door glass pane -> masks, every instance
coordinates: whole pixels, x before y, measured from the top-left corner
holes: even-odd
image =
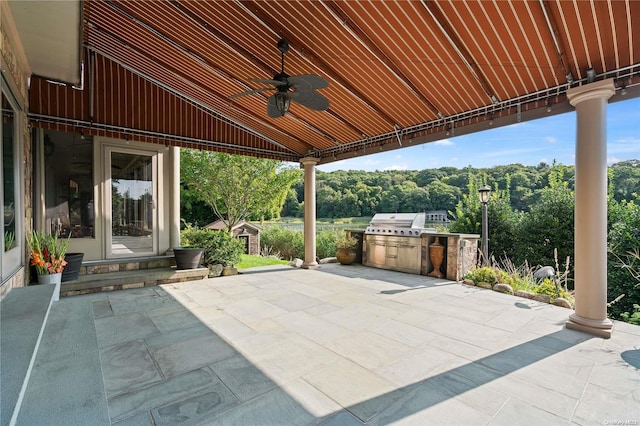
[[[91,238],[95,237],[94,222],[94,203],[93,196],[94,192],[93,173],[93,143],[91,138],[74,133],[47,131],[44,137],[45,193],[46,215],[46,227],[52,233],[59,233],[62,237],[81,238]]]
[[[16,184],[16,162],[14,158],[14,111],[3,93],[2,98],[2,145],[3,167],[3,197],[4,219],[4,237],[3,248],[5,252],[16,246],[16,222],[15,218],[16,206],[16,196],[15,192]]]
[[[153,252],[153,230],[154,206],[152,157],[147,155],[111,152],[112,238],[112,255],[125,255],[148,253]]]

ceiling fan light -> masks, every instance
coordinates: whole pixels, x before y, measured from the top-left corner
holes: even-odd
[[[279,112],[283,115],[288,111],[290,104],[290,97],[288,94],[284,93],[276,93],[275,98],[276,106]]]

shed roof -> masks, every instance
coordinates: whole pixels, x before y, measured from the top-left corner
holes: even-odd
[[[260,232],[262,228],[258,226],[245,221],[242,221],[232,227],[232,231],[242,227],[251,229]],[[223,230],[227,228],[224,222],[219,220],[209,224],[205,226],[206,229],[217,230]]]

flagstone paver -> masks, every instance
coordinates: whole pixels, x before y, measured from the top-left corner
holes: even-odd
[[[77,323],[70,317],[64,319],[82,335],[82,327],[95,327],[94,353],[99,355],[111,422],[120,426],[177,424],[248,425],[467,424],[471,425],[554,424],[640,424],[640,327],[617,322],[610,341],[563,328],[571,310],[444,280],[358,266],[324,265],[319,269],[265,268],[234,276],[86,296],[64,298],[51,308],[58,319],[74,305],[94,319]]]

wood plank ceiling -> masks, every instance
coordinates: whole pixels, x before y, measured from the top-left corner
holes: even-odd
[[[204,111],[262,138],[261,155],[292,161],[308,155],[318,156],[324,162],[441,139],[452,133],[460,134],[567,110],[565,93],[568,87],[588,82],[587,68],[595,71],[595,79],[615,78],[617,88],[631,91],[640,81],[640,1],[564,1],[460,1],[328,1],[107,1],[84,2],[84,45],[89,50],[193,103]],[[329,110],[318,112],[293,103],[285,117],[269,118],[265,110],[269,91],[229,100],[231,95],[265,86],[248,80],[252,78],[270,79],[280,71],[280,53],[275,46],[282,36],[292,45],[285,58],[285,71],[291,75],[317,73],[329,81],[329,87],[319,91],[331,101]],[[199,141],[203,148],[219,149],[221,140]]]

